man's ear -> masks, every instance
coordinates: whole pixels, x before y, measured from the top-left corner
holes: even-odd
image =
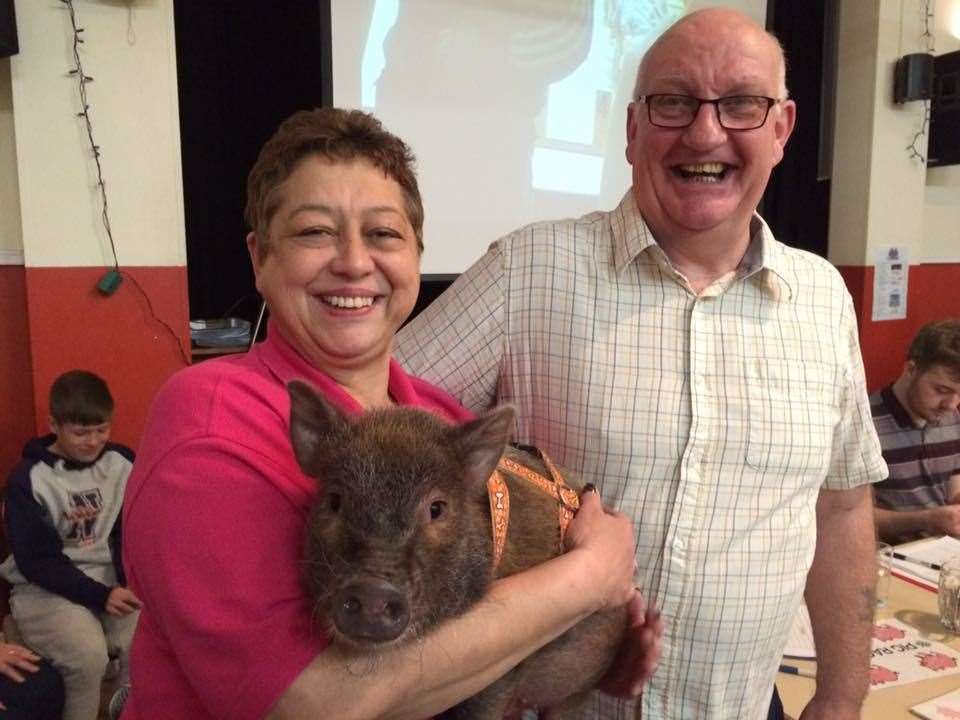
[[[308,475],[316,476],[320,458],[327,453],[333,445],[338,444],[349,426],[349,421],[343,413],[320,395],[307,383],[297,380],[289,382],[287,386],[291,401],[290,424],[290,435],[295,457],[302,470]]]
[[[628,104],[626,118],[626,139],[625,154],[628,164],[633,165],[634,162],[632,149],[635,141],[639,123],[638,114],[640,110],[638,101],[633,101]]]
[[[504,405],[485,412],[477,418],[451,430],[453,444],[466,469],[468,485],[472,487],[483,487],[497,465],[512,433],[515,414],[513,407],[509,405]]]
[[[773,119],[775,136],[774,140],[777,145],[777,156],[776,163],[779,163],[782,159],[785,147],[795,127],[797,111],[796,103],[790,99],[780,102],[779,110]]]
[[[917,374],[917,367],[915,361],[911,360],[906,360],[904,364],[903,370],[903,374],[908,377],[914,378]]]

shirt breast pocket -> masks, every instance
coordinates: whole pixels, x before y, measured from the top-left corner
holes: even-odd
[[[771,359],[750,364],[746,370],[748,414],[748,434],[745,459],[749,466],[766,472],[792,474],[825,474],[829,466],[834,430],[839,420],[839,379],[833,367],[822,362],[791,359]]]

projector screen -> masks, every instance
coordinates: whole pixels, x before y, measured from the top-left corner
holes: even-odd
[[[461,273],[497,238],[531,221],[577,216],[617,205],[630,183],[630,168],[624,157],[626,108],[632,92],[636,65],[651,42],[665,27],[690,10],[718,3],[674,0],[331,0],[333,99],[335,106],[370,110],[411,146],[417,158],[418,176],[425,207],[423,274]],[[740,9],[765,24],[766,0],[720,3]]]

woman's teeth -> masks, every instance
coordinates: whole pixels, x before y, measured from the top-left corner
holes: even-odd
[[[323,296],[322,299],[326,304],[339,308],[362,308],[371,306],[374,302],[374,298],[369,296],[357,297],[335,296]]]

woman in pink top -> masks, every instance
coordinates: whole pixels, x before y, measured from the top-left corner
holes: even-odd
[[[495,583],[488,596],[464,616],[439,627],[420,643],[388,648],[372,673],[352,673],[342,653],[317,628],[299,578],[304,524],[317,487],[297,466],[289,442],[287,381],[305,379],[350,414],[392,404],[422,407],[456,423],[470,414],[444,392],[408,375],[391,358],[393,336],[413,308],[418,293],[423,211],[408,147],[365,113],[326,109],[292,115],[265,145],[248,179],[247,243],[259,290],[272,313],[267,340],[245,355],[209,361],[180,371],[158,392],[128,488],[124,513],[124,559],[131,586],[144,605],[131,653],[132,691],[124,709],[124,720],[234,718],[426,718],[479,691],[547,642],[596,610],[632,601],[634,628],[629,645],[632,656],[615,691],[635,695],[658,657],[661,627],[655,616],[644,617],[632,583],[634,534],[627,518],[604,512],[595,494],[588,494],[567,533],[569,552],[543,565]]]

